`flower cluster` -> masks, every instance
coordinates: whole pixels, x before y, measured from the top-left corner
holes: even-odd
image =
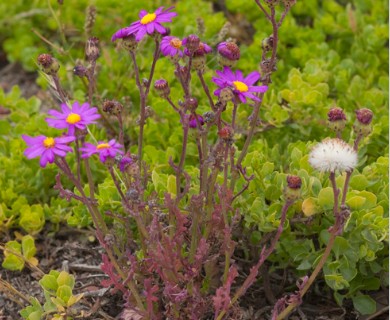
[[[40,157],[40,167],[46,167],[47,163],[53,163],[57,157],[64,158],[68,152],[74,151],[68,144],[77,140],[78,132],[86,130],[88,125],[96,123],[96,120],[100,118],[97,108],[92,107],[87,103],[80,104],[76,100],[71,108],[66,104],[61,104],[61,112],[53,109],[49,110],[48,114],[55,118],[47,118],[46,120],[49,126],[59,129],[66,129],[67,131],[63,136],[57,137],[48,137],[41,135],[34,137],[23,135],[22,136],[28,147],[24,152],[25,156],[29,159]],[[122,146],[115,142],[115,140],[112,140],[107,143],[100,142],[96,147],[86,142],[80,150],[84,152],[82,155],[83,158],[88,157],[96,153],[100,154],[100,161],[105,162],[108,156],[113,158],[118,154],[124,153],[120,150]]]

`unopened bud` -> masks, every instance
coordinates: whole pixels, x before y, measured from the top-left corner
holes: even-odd
[[[218,60],[219,64],[223,67],[224,66],[233,67],[239,59],[240,57],[240,49],[236,43],[232,41],[227,41],[219,44],[217,48],[218,54]]]
[[[126,37],[122,38],[122,47],[129,51],[129,52],[133,52],[137,49],[138,43],[136,40],[136,37],[132,34]]]
[[[198,105],[198,100],[194,97],[190,97],[185,100],[185,105],[187,109],[193,112],[197,109]]]
[[[183,46],[185,46],[189,53],[189,55],[192,55],[198,48],[200,44],[200,40],[198,36],[196,35],[189,35],[187,38],[183,39],[183,43],[182,41]]]
[[[60,67],[58,61],[49,54],[40,54],[37,59],[37,62],[43,72],[47,74],[52,76],[56,74],[58,71]]]
[[[158,79],[160,80],[156,80],[154,84],[154,87],[158,94],[163,98],[168,98],[170,94],[170,88],[168,82],[164,79]]]
[[[234,94],[231,88],[227,87],[226,87],[222,89],[221,90],[219,95],[219,99],[220,101],[225,103],[232,100],[234,98]]]
[[[364,108],[355,111],[356,115],[356,120],[353,126],[354,132],[358,135],[367,136],[371,133],[372,129],[372,125],[371,124],[373,117],[373,113],[370,109]]]
[[[82,65],[76,65],[73,70],[74,75],[75,75],[81,78],[86,76],[87,74],[87,70],[88,72],[87,68]]]
[[[272,35],[268,37],[264,39],[263,38],[262,44],[262,48],[264,52],[269,52],[273,47],[274,43],[273,39],[274,40],[273,36]]]
[[[103,111],[110,114],[115,115],[117,116],[121,114],[123,110],[123,105],[119,102],[115,100],[105,100],[102,107]]]
[[[118,167],[121,172],[125,172],[130,165],[134,163],[133,159],[129,157],[125,156],[123,156],[118,163]]]
[[[199,126],[203,126],[205,122],[204,121],[203,117],[200,115],[191,114],[190,116],[189,114],[189,127],[194,129],[198,127],[198,125],[199,123]]]
[[[96,61],[100,55],[99,43],[99,39],[95,37],[90,37],[86,43],[85,51],[86,59],[91,62],[92,61]]]
[[[233,129],[229,126],[226,126],[224,127],[218,131],[218,135],[221,139],[228,140],[232,139],[234,135],[234,133]]]
[[[139,193],[136,189],[133,188],[129,189],[126,193],[126,197],[128,200],[135,201],[139,200]]]
[[[300,191],[302,183],[302,181],[300,177],[292,175],[288,175],[290,176],[287,176],[287,186],[284,191],[284,194],[286,201],[294,201],[298,199],[301,195],[301,191]]]
[[[198,71],[199,71],[202,73],[204,73],[206,64],[206,60],[207,60],[205,55],[196,56],[194,55],[192,62],[192,69]]]
[[[345,128],[346,120],[346,116],[344,112],[341,108],[336,108],[336,107],[329,110],[328,115],[328,127],[332,130],[336,132],[343,132],[341,131]]]
[[[296,4],[296,0],[283,0],[283,3],[286,8],[290,8],[294,5]]]
[[[203,113],[203,118],[205,123],[210,123],[214,121],[215,119],[215,113],[211,111],[210,111]]]
[[[266,4],[270,7],[273,7],[277,5],[280,1],[281,0],[264,0]]]

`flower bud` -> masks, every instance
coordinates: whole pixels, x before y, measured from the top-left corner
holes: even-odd
[[[125,156],[123,156],[120,160],[118,164],[118,167],[121,172],[125,172],[130,165],[134,163],[133,159],[129,157]]]
[[[115,100],[105,100],[102,107],[103,111],[110,114],[115,115],[117,116],[121,114],[123,110],[123,105],[119,102]]]
[[[52,76],[56,74],[58,71],[60,67],[58,61],[49,54],[40,54],[37,59],[37,62],[43,72],[47,74]]]
[[[132,188],[130,189],[126,192],[126,195],[125,195],[128,200],[135,201],[139,200],[139,193],[136,189]]]
[[[219,64],[223,67],[224,66],[233,67],[239,59],[240,57],[240,49],[235,42],[231,41],[227,41],[219,44],[217,48],[218,54],[218,60]]]
[[[279,5],[280,0],[264,0],[266,4],[270,7],[273,7],[277,5],[278,3]]]
[[[156,80],[154,84],[154,87],[158,94],[163,98],[168,98],[170,94],[170,88],[168,82],[164,79],[158,79],[160,80]]]
[[[262,44],[262,48],[264,52],[269,52],[273,47],[274,43],[273,39],[274,40],[273,36],[272,35],[268,37],[264,39],[263,38]]]
[[[209,123],[214,122],[215,118],[215,113],[211,111],[210,111],[203,113],[203,118],[205,123]]]
[[[200,115],[191,114],[190,116],[189,114],[189,127],[195,129],[193,128],[197,128],[199,122],[200,127],[201,126],[205,124],[203,117]]]
[[[371,133],[372,127],[371,123],[373,118],[373,113],[370,109],[364,108],[355,111],[356,115],[356,120],[353,126],[354,132],[358,135],[367,136]]]
[[[200,40],[198,36],[196,35],[189,35],[187,38],[183,39],[183,40],[182,44],[186,47],[190,55],[192,55],[198,48],[200,44]]]
[[[132,34],[126,37],[122,38],[122,47],[129,51],[129,52],[133,52],[137,49],[138,43],[136,40],[136,39],[135,35]]]
[[[297,176],[292,175],[288,175],[290,176],[287,176],[287,186],[284,190],[284,194],[286,201],[294,201],[298,199],[300,197],[301,193],[300,191],[302,183],[301,178]]]
[[[234,98],[234,94],[231,88],[227,87],[224,87],[220,92],[219,96],[219,100],[224,103],[225,103],[232,100]]]
[[[80,64],[78,65],[76,65],[73,70],[74,75],[75,75],[81,78],[86,76],[87,74],[87,70],[88,72],[87,68]]]
[[[296,4],[296,0],[283,0],[283,3],[286,8],[290,8],[294,5]]]
[[[345,128],[346,120],[346,116],[343,110],[340,108],[335,107],[335,108],[330,109],[330,110],[327,115],[328,115],[328,127],[332,130],[338,133],[343,132],[341,131]]]
[[[196,56],[194,55],[192,62],[192,69],[195,70],[199,71],[202,73],[204,73],[206,64],[206,56]]]
[[[218,135],[221,139],[228,140],[232,139],[234,135],[234,133],[233,129],[229,126],[226,126],[224,127],[218,131]]]
[[[190,97],[185,100],[185,104],[186,108],[192,112],[193,112],[197,109],[198,105],[198,100],[194,97]]]
[[[99,39],[95,37],[90,37],[86,43],[85,52],[86,58],[89,62],[94,61],[96,61],[100,55],[99,43]]]

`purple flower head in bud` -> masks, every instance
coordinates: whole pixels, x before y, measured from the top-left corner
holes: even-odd
[[[344,112],[341,108],[332,108],[328,113],[328,120],[331,122],[333,122],[341,120],[346,120],[346,116]]]
[[[138,42],[142,40],[147,34],[151,35],[155,32],[164,35],[166,34],[166,30],[161,23],[172,22],[173,17],[177,16],[177,12],[169,12],[175,7],[170,7],[164,11],[164,7],[160,7],[154,13],[149,13],[145,10],[141,10],[139,14],[140,20],[134,22],[128,27],[123,28],[117,31],[112,37],[112,41],[129,36],[129,35],[134,34]]]
[[[189,36],[183,39],[183,46],[185,46],[189,54],[189,55],[196,51],[201,43],[199,37],[196,35],[189,35]]]
[[[189,115],[189,127],[195,129],[193,128],[197,128],[197,123],[198,121],[200,126],[204,125],[204,120],[202,116],[200,115],[196,115],[196,119],[194,114],[190,114],[192,115]]]
[[[121,172],[124,172],[126,170],[127,166],[133,163],[133,159],[129,157],[125,156],[123,156],[118,165],[119,168]]]
[[[287,176],[287,184],[289,188],[294,189],[300,189],[302,184],[302,181],[300,177],[298,176],[291,175]]]
[[[223,42],[219,44],[218,43],[217,49],[219,54],[224,57],[230,60],[235,60],[233,61],[239,60],[240,56],[240,50],[236,43],[232,42]]]
[[[118,154],[124,155],[122,150],[123,146],[115,141],[115,139],[113,139],[108,142],[101,142],[101,141],[96,145],[94,145],[90,143],[84,143],[83,147],[79,149],[82,151],[82,158],[88,158],[92,156],[94,154],[99,154],[100,161],[103,163],[106,162],[107,158],[116,158],[114,157]]]
[[[178,38],[173,36],[167,36],[162,38],[161,45],[160,44],[161,51],[164,56],[171,56],[173,57],[177,55],[181,57],[183,56],[183,53],[181,49],[182,45],[182,41]]]
[[[194,55],[192,56],[196,57],[199,56],[203,56],[212,52],[212,48],[208,45],[206,43],[200,42],[198,47],[192,54],[191,51],[186,47],[184,50],[184,54],[188,56]],[[187,38],[183,40],[183,46],[184,44],[184,43]]]
[[[91,124],[96,123],[96,120],[100,118],[97,108],[91,108],[88,103],[84,103],[80,106],[79,102],[75,101],[70,109],[66,104],[61,104],[61,112],[51,109],[47,113],[55,118],[47,118],[46,120],[49,126],[59,129],[68,129],[68,135],[74,135],[76,129],[85,130],[87,125]]]
[[[370,109],[364,108],[363,108],[355,111],[357,119],[360,123],[366,125],[370,124],[373,118],[373,113]]]
[[[28,147],[23,154],[29,159],[35,158],[40,156],[40,167],[46,167],[47,163],[53,163],[56,156],[61,157],[65,157],[67,152],[72,152],[72,148],[68,144],[76,139],[74,136],[67,136],[54,138],[41,135],[36,137],[31,137],[26,135],[22,135],[23,140],[25,141]]]
[[[216,70],[218,77],[213,77],[212,80],[219,88],[214,93],[214,95],[219,96],[222,89],[229,87],[233,90],[234,94],[239,98],[242,103],[246,103],[247,98],[251,99],[255,101],[261,101],[254,93],[263,93],[267,91],[268,87],[266,86],[257,86],[253,85],[260,79],[260,75],[257,71],[251,72],[245,79],[240,69],[234,72],[228,67],[224,67],[223,71]]]

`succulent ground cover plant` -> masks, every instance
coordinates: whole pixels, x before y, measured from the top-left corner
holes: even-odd
[[[55,192],[47,190],[44,194],[63,198],[32,205],[19,186],[15,193],[12,185],[2,193],[2,226],[9,228],[19,225],[28,233],[37,234],[43,227],[45,214],[50,222],[56,212],[57,223],[66,217],[71,225],[94,227],[99,244],[103,249],[101,269],[108,276],[100,284],[123,298],[122,319],[283,319],[305,302],[306,292],[314,290],[315,280],[323,276],[326,283],[323,287],[341,307],[352,300],[354,309],[362,314],[381,313],[368,291],[387,286],[388,204],[388,156],[377,145],[386,145],[387,115],[378,116],[389,101],[383,91],[387,77],[379,73],[370,81],[378,87],[369,89],[362,96],[359,92],[364,71],[359,64],[353,69],[347,57],[343,61],[335,50],[345,45],[335,41],[335,49],[322,48],[327,54],[325,62],[310,56],[310,51],[287,50],[281,39],[286,26],[294,28],[290,13],[296,1],[255,1],[240,4],[253,8],[250,19],[263,20],[270,33],[253,38],[255,44],[242,50],[235,40],[227,37],[223,27],[217,37],[204,31],[206,20],[197,19],[197,29],[184,34],[175,24],[186,5],[140,9],[138,19],[113,33],[103,45],[98,28],[91,32],[96,10],[89,6],[85,29],[87,37],[84,61],[78,60],[72,70],[85,88],[71,91],[55,54],[39,54],[37,61],[44,79],[59,102],[57,107],[51,106],[46,115],[39,111],[33,100],[22,104],[38,122],[26,127],[18,123],[18,115],[5,121],[18,148],[18,160],[30,166],[48,167],[40,175],[51,178],[52,182],[33,181],[29,188],[54,186]],[[51,318],[62,319],[87,317],[83,296],[73,294],[74,280],[67,274],[52,270],[40,280],[47,302],[24,296],[5,282],[1,286],[32,305],[20,312],[25,319]],[[257,285],[269,286],[268,275],[291,269],[295,280],[279,292],[266,291],[268,307],[259,315],[252,314],[243,307],[249,290]],[[20,270],[25,264],[36,268],[35,247],[28,237],[4,244],[4,268]],[[322,7],[328,13],[337,13],[341,20],[347,12],[351,28],[357,28],[354,8],[333,3]],[[319,118],[326,111],[321,124],[306,123],[303,116],[313,119],[313,107],[318,108]],[[298,55],[309,57],[303,71],[293,68]],[[296,4],[297,13],[312,14],[309,2]],[[352,77],[349,99],[338,95]],[[106,90],[99,86],[102,75],[115,75],[116,84],[103,77]],[[278,60],[292,52],[289,69]],[[238,4],[227,1],[224,8],[234,13]],[[328,17],[326,13],[315,30],[319,35]],[[2,96],[5,102],[17,99],[17,92]],[[130,90],[132,103],[113,89],[120,92]],[[120,68],[110,61],[114,55],[120,56]],[[129,79],[117,72],[131,68]],[[382,39],[379,35],[371,45],[379,48]],[[275,73],[280,65],[284,73],[279,80]],[[284,90],[276,90],[279,81],[285,81]],[[116,51],[109,54],[105,46],[116,46]],[[10,154],[9,141],[5,140],[4,149]],[[352,131],[352,111],[356,112]],[[61,30],[64,46],[67,37]],[[328,82],[336,86],[331,91]]]

